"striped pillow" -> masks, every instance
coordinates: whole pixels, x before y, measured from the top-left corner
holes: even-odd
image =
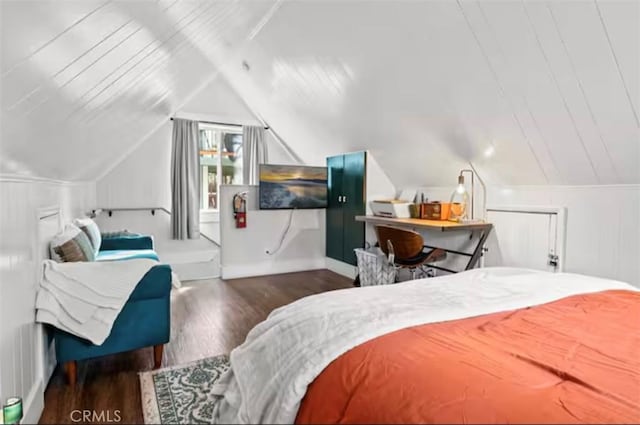
[[[100,231],[96,223],[90,218],[82,218],[80,219],[75,219],[73,223],[75,225],[83,231],[87,236],[93,248],[94,254],[94,258],[100,250],[102,239]]]
[[[58,262],[95,261],[95,255],[93,248],[86,234],[77,227],[69,223],[64,230],[53,238],[50,243],[50,250],[51,258]]]
[[[97,255],[91,242],[85,232],[80,232],[72,239],[75,241],[86,258],[87,259],[83,261],[95,261],[96,255]]]

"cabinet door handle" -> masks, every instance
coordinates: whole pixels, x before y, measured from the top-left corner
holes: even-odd
[[[346,203],[347,201],[347,197],[345,196],[343,196],[343,203]]]
[[[341,203],[342,201],[342,197],[340,194],[338,197],[338,203]]]

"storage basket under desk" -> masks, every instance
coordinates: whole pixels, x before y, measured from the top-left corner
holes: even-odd
[[[396,267],[388,260],[386,256],[379,248],[364,249],[358,248],[354,250],[356,255],[357,261],[360,284],[362,286],[369,286],[391,284],[395,282],[397,273]]]

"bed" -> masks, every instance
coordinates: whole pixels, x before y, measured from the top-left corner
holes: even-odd
[[[214,410],[218,422],[265,423],[640,423],[640,292],[625,283],[579,275],[504,268],[474,270],[452,276],[408,282],[391,286],[348,289],[307,297],[277,310],[248,334],[246,342],[230,353],[231,368],[214,389],[223,397]]]

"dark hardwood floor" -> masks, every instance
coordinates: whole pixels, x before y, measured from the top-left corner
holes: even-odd
[[[326,270],[306,272],[222,281],[218,279],[187,282],[181,289],[172,291],[172,330],[171,341],[165,346],[163,367],[183,364],[201,358],[229,352],[244,341],[246,335],[252,327],[264,319],[274,309],[308,295],[352,286],[352,282],[348,279]],[[87,410],[102,413],[105,422],[119,418],[121,423],[143,423],[138,376],[138,372],[153,369],[153,351],[151,347],[140,350],[78,363],[78,381],[74,390],[67,384],[61,367],[57,368],[45,392],[45,408],[39,423],[73,423],[81,414],[71,412]]]

